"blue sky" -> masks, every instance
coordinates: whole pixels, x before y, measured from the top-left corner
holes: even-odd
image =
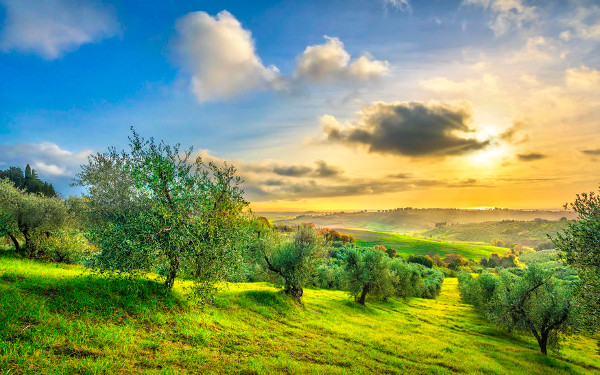
[[[559,206],[576,191],[593,189],[599,179],[588,172],[597,167],[599,101],[594,90],[600,82],[600,7],[593,1],[468,0],[462,1],[225,1],[217,2],[185,1],[137,2],[126,1],[0,0],[0,167],[31,162],[42,177],[54,182],[63,194],[76,193],[67,185],[88,153],[106,150],[109,145],[125,148],[130,125],[145,135],[193,146],[209,159],[234,161],[247,183],[248,198],[260,208],[372,208],[408,205],[465,206]],[[302,167],[299,175],[276,173],[287,167]],[[318,173],[321,160],[336,174]],[[525,192],[521,198],[511,198],[516,190]]]

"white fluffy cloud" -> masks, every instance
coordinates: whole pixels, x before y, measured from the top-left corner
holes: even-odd
[[[339,38],[325,36],[327,41],[323,44],[308,46],[297,59],[297,65],[292,75],[282,75],[276,66],[265,66],[257,54],[251,32],[243,28],[240,22],[229,12],[223,11],[213,17],[205,12],[191,12],[179,19],[176,24],[177,33],[176,48],[184,69],[191,74],[191,88],[199,102],[227,99],[251,90],[289,90],[292,85],[299,85],[332,82],[353,82],[374,80],[386,74],[390,69],[387,61],[376,60],[367,53],[352,61]]]
[[[59,0],[0,0],[6,11],[6,17],[0,37],[0,48],[6,52],[12,50],[35,53],[49,60],[55,59],[70,51],[74,50],[84,44],[97,42],[105,38],[111,37],[119,33],[120,27],[113,12],[107,7],[83,0],[79,1]]]
[[[344,49],[344,45],[338,38],[325,36],[326,42],[322,44],[307,47],[304,51],[298,58],[295,74],[297,79],[312,82],[318,82],[328,80],[369,80],[378,78],[389,72],[389,63],[386,61],[375,60],[370,55],[363,55],[351,63],[349,53]]]
[[[565,80],[567,87],[578,90],[596,90],[600,84],[600,71],[593,69],[591,69],[585,66],[581,66],[580,68],[576,68],[566,69]]]
[[[463,5],[470,5],[479,6],[490,13],[489,27],[494,31],[495,35],[502,35],[506,33],[512,28],[520,28],[529,23],[537,19],[537,15],[535,11],[535,7],[525,5],[523,0],[464,0]]]
[[[56,144],[48,142],[38,144],[34,143],[24,144],[10,144],[0,145],[0,168],[4,169],[10,166],[15,166],[23,168],[26,164],[30,164],[43,178],[52,177],[72,177],[82,164],[86,163],[87,157],[91,152],[91,150],[85,150],[75,153],[62,149]]]
[[[204,12],[193,12],[179,19],[176,24],[178,34],[177,47],[185,67],[192,75],[192,90],[200,102],[215,99],[229,98],[247,90],[256,89],[264,89],[272,87],[279,81],[279,72],[275,66],[265,67],[256,53],[254,42],[250,31],[244,29],[240,23],[233,15],[226,11],[222,11],[214,18]]]

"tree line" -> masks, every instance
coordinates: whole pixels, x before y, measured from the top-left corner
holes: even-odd
[[[0,179],[6,179],[12,182],[13,185],[18,188],[30,193],[38,193],[47,197],[56,197],[57,195],[52,184],[41,180],[38,176],[37,171],[27,164],[24,171],[18,167],[12,166],[4,170],[0,170]]]

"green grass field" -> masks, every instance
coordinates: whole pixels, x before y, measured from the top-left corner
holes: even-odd
[[[527,246],[534,247],[541,243],[549,241],[548,235],[556,235],[556,233],[564,230],[567,226],[567,220],[561,221],[497,221],[478,223],[460,224],[456,224],[429,230],[422,233],[423,236],[428,236],[448,241],[454,241],[480,243],[489,244],[493,238],[497,238],[507,242],[516,243]]]
[[[383,245],[387,248],[394,248],[398,250],[398,254],[406,257],[417,254],[421,255],[430,254],[428,255],[439,254],[442,258],[445,254],[454,253],[463,255],[463,257],[478,260],[483,257],[488,257],[491,253],[495,252],[499,254],[503,254],[509,251],[509,249],[484,245],[445,242],[425,239],[403,235],[370,231],[351,229],[338,229],[342,233],[351,234],[356,240],[357,245],[369,247],[376,245]]]
[[[183,298],[185,283],[177,282],[174,293],[165,296],[156,282],[142,279],[131,287],[129,282],[84,273],[83,267],[49,264],[3,256],[0,260],[0,370],[5,374],[34,373],[40,374],[185,373],[234,373],[257,374],[286,373],[417,373],[448,374],[456,372],[489,374],[558,373],[600,373],[600,359],[594,352],[595,344],[591,339],[579,336],[569,338],[560,353],[552,353],[547,358],[540,355],[534,339],[506,334],[491,326],[469,306],[460,303],[456,279],[446,279],[441,296],[435,300],[416,299],[381,302],[367,301],[366,308],[356,304],[342,291],[306,290],[303,307],[296,305],[272,287],[262,283],[230,284],[208,305],[198,305]]]

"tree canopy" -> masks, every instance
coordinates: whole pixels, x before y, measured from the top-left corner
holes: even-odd
[[[212,162],[205,163],[200,157],[192,158],[193,148],[182,151],[179,144],[172,146],[151,139],[146,140],[132,129],[129,150],[118,151],[111,147],[107,152],[91,155],[73,183],[85,187],[88,204],[89,236],[91,241],[99,247],[100,252],[95,265],[102,270],[137,272],[155,271],[165,276],[165,288],[172,289],[176,276],[180,273],[195,280],[198,290],[210,294],[216,282],[224,279],[230,272],[234,272],[240,260],[239,247],[235,245],[245,237],[241,232],[243,218],[242,213],[247,204],[243,197],[240,179],[232,165],[218,165]]]
[[[580,319],[583,327],[596,332],[600,329],[600,194],[593,192],[578,194],[574,202],[565,205],[565,208],[574,210],[578,215],[577,220],[569,221],[565,230],[551,239],[558,250],[562,251],[568,264],[574,267],[578,273],[581,282],[576,291],[576,303],[581,310]]]
[[[22,169],[12,166],[4,170],[0,170],[0,179],[5,178],[11,181],[15,187],[19,188],[31,193],[39,193],[48,197],[56,197],[57,195],[52,184],[42,181],[38,176],[36,171],[27,163],[24,174]]]

